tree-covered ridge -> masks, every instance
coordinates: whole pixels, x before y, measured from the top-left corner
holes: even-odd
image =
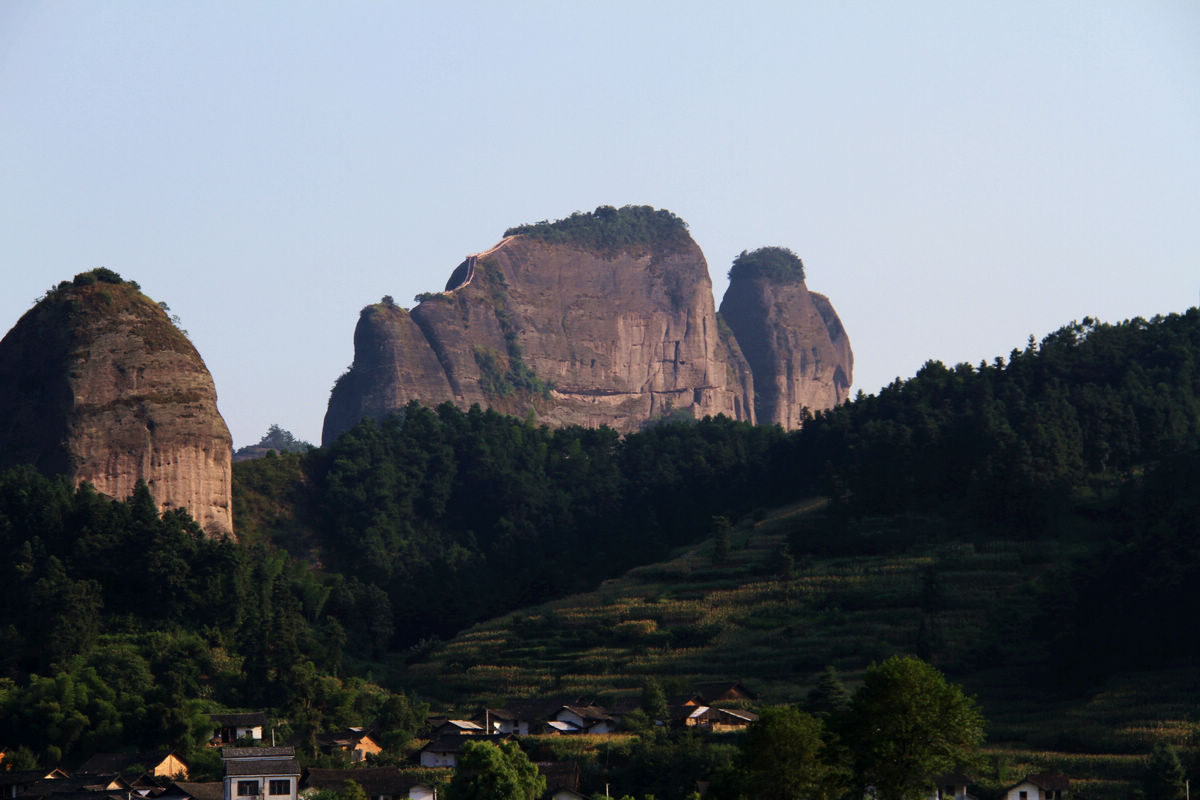
[[[1172,454],[1200,435],[1200,311],[1193,308],[1184,313],[1107,325],[1090,319],[1067,326],[990,364],[946,366],[932,360],[907,382],[898,380],[878,393],[821,413],[793,437],[793,464],[814,487],[830,477],[857,506],[875,512],[895,512],[928,507],[954,507],[994,519],[1038,526],[1050,525],[1074,494],[1123,481],[1140,469]]]
[[[424,713],[411,711],[406,698],[356,679],[338,680],[353,654],[366,654],[391,634],[390,620],[379,620],[377,595],[361,582],[338,575],[321,575],[270,547],[239,545],[207,538],[183,510],[160,513],[145,483],[126,501],[114,501],[85,484],[75,489],[66,479],[47,479],[26,466],[0,474],[0,634],[0,740],[26,750],[41,764],[77,763],[94,752],[134,746],[143,750],[174,748],[185,754],[202,754],[211,731],[206,712],[230,708],[272,708],[286,728],[303,740],[330,725],[353,725],[388,716],[395,736],[411,735]]]
[[[704,535],[713,514],[739,514],[764,501],[772,484],[766,471],[771,449],[783,436],[779,431],[721,419],[663,425],[623,439],[610,429],[567,428],[552,430],[476,407],[466,413],[447,403],[432,411],[414,403],[382,422],[364,421],[327,447],[312,453],[304,467],[314,500],[314,526],[321,532],[324,563],[379,588],[396,623],[396,644],[409,644],[430,635],[445,636],[497,613],[558,596],[661,556],[671,547]]]
[[[800,283],[805,280],[804,266],[801,260],[791,249],[774,246],[769,246],[750,251],[742,251],[735,259],[728,273],[729,280],[741,279],[746,280],[757,278],[777,284]]]
[[[501,611],[554,597],[659,557],[669,548],[707,534],[715,515],[737,516],[762,505],[830,492],[837,536],[846,517],[885,513],[948,513],[979,519],[984,525],[1017,524],[1026,535],[1052,536],[1077,497],[1110,492],[1195,437],[1200,421],[1200,311],[1108,326],[1090,320],[1067,327],[993,365],[946,367],[931,361],[917,376],[819,415],[794,434],[719,419],[666,425],[621,438],[613,430],[543,429],[491,411],[410,407],[381,423],[363,422],[335,443],[303,457],[303,491],[311,506],[323,561],[385,596],[397,634],[378,643],[383,648],[447,634]]]
[[[681,218],[664,209],[657,210],[649,206],[626,205],[620,208],[605,205],[597,207],[593,212],[575,212],[566,218],[551,222],[545,220],[535,223],[516,226],[505,231],[505,236],[522,235],[549,243],[565,243],[600,251],[609,251],[632,246],[677,245],[689,240],[688,226]]]
[[[1026,597],[1040,599],[1035,607],[997,609],[1007,627],[1035,640],[1037,651],[1057,654],[1043,666],[1066,686],[1081,686],[1123,669],[1159,666],[1200,653],[1194,640],[1147,621],[1197,613],[1200,603],[1195,480],[1200,476],[1200,310],[1192,308],[1183,313],[1105,325],[1089,318],[1065,327],[990,364],[947,366],[929,361],[915,377],[816,416],[787,440],[791,453],[777,462],[794,483],[832,494],[832,532],[846,538],[864,516],[943,515],[976,527],[984,541],[991,535],[1060,542],[1078,541],[1082,560],[1062,562],[1058,573],[1033,579]],[[1008,646],[998,645],[992,661],[1000,658]],[[874,546],[905,547],[902,541]],[[1129,643],[1114,651],[1114,639]]]

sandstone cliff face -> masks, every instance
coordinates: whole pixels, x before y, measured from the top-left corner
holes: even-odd
[[[493,249],[468,257],[451,272],[444,292],[426,295],[410,313],[386,302],[363,309],[355,332],[355,363],[332,390],[322,437],[325,445],[365,417],[379,418],[414,400],[431,407],[448,400],[464,408],[476,403],[520,416],[532,409],[540,421],[552,425],[608,426],[622,432],[634,431],[659,418],[681,411],[696,417],[721,414],[739,420],[779,423],[789,429],[800,426],[802,408],[825,409],[846,399],[852,374],[852,354],[843,328],[827,299],[806,290],[799,260],[787,250],[784,273],[793,262],[797,272],[781,281],[734,281],[718,316],[715,312],[707,263],[682,221],[669,213],[644,207],[600,208],[594,213],[513,229]]]
[[[846,400],[852,383],[853,355],[844,328],[826,296],[809,291],[803,279],[802,264],[796,274],[788,278],[747,272],[739,274],[736,263],[720,308],[720,315],[730,326],[753,371],[757,417],[760,423],[776,423],[789,430],[800,426],[804,407],[813,412],[829,408]]]
[[[475,402],[517,415],[534,408],[540,421],[553,425],[610,426],[625,433],[679,409],[700,417],[722,413],[738,420],[753,420],[752,386],[747,363],[718,329],[707,266],[702,253],[689,236],[668,246],[630,246],[603,251],[570,243],[549,243],[524,234],[507,237],[487,252],[470,257],[453,272],[445,293],[428,297],[410,312],[373,305],[363,312],[355,333],[355,363],[332,392],[322,437],[326,444],[364,416],[379,416],[413,399],[432,405],[448,399],[465,408]]]
[[[216,393],[211,376],[193,345],[170,321],[163,309],[113,273],[97,281],[92,272],[78,278],[75,285],[64,283],[29,311],[0,343],[0,461],[6,467],[28,462],[48,474],[66,474],[76,482],[89,481],[101,492],[122,500],[130,495],[139,480],[145,480],[161,509],[184,507],[211,537],[231,537],[231,436],[216,407]]]

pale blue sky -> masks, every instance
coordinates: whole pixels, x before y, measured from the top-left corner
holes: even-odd
[[[855,388],[871,393],[931,358],[978,363],[1088,314],[1109,321],[1183,310],[1200,299],[1200,2],[746,2],[463,3],[5,2],[0,4],[0,331],[7,331],[48,287],[96,265],[114,269],[177,312],[212,372],[236,447],[255,442],[273,422],[317,443],[330,387],[352,359],[352,333],[360,308],[388,293],[407,306],[415,293],[439,289],[463,255],[490,247],[512,225],[628,202],[668,208],[686,220],[708,260],[718,304],[735,254],[764,245],[789,246],[805,260],[810,288],[831,296],[856,353]]]

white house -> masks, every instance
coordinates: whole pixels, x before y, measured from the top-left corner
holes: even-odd
[[[465,741],[483,740],[483,737],[467,737],[458,735],[438,736],[419,751],[419,763],[422,767],[447,768],[454,768],[457,764],[458,755]]]
[[[484,727],[476,722],[470,720],[452,719],[448,719],[434,727],[432,732],[434,737],[450,736],[454,735],[473,736],[483,735],[487,732]]]
[[[297,800],[301,770],[293,747],[229,747],[221,749],[224,764],[223,800]]]
[[[935,788],[929,800],[977,800],[968,791],[969,777],[961,773],[947,773],[935,779]]]
[[[237,712],[235,713],[218,713],[210,715],[214,728],[214,732],[210,742],[215,745],[232,745],[240,739],[250,739],[258,741],[263,740],[263,731],[267,722],[265,712]]]
[[[473,736],[450,735],[438,737],[432,741],[419,751],[419,762],[422,767],[445,767],[452,768],[456,767],[459,755],[463,747],[472,742],[486,742],[497,743],[512,737],[506,736]]]
[[[1029,774],[1021,781],[1005,789],[1005,800],[1063,800],[1069,790],[1070,781],[1065,775],[1051,773]]]
[[[512,734],[521,736],[530,735],[530,722],[526,719],[522,719],[516,714],[506,709],[485,708],[480,714],[475,717],[472,721],[481,726],[481,730],[489,734]]]
[[[600,707],[592,705],[590,706],[562,706],[551,721],[551,727],[558,728],[564,732],[576,732],[590,734],[603,734],[612,733],[617,730],[617,720]],[[555,722],[562,723],[567,727],[552,724]]]

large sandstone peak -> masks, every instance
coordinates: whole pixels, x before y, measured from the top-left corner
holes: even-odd
[[[800,426],[805,407],[811,412],[832,407],[847,399],[852,380],[853,356],[846,333],[827,297],[807,290],[802,262],[789,249],[770,247],[739,255],[729,273],[730,282],[719,311],[734,333],[753,372],[757,419],[763,423],[777,423],[789,430]]]
[[[540,421],[553,425],[609,426],[626,433],[674,412],[753,420],[753,388],[748,366],[731,337],[719,330],[706,261],[681,220],[665,211],[629,206],[618,210],[608,206],[559,221],[511,229],[493,249],[469,257],[452,272],[444,292],[425,295],[410,313],[385,302],[364,309],[355,332],[355,362],[332,391],[323,433],[326,444],[364,417],[379,417],[413,399],[429,405],[448,400],[464,407],[477,403],[516,415],[534,411]]]
[[[231,492],[231,436],[217,409],[215,387],[205,364],[187,337],[174,326],[163,308],[142,294],[137,285],[102,267],[59,285],[22,317],[0,343],[0,468],[28,462],[47,474],[65,474],[78,482],[89,481],[101,492],[123,500],[131,494],[139,480],[145,480],[161,508],[184,507],[211,537],[232,537]]]

